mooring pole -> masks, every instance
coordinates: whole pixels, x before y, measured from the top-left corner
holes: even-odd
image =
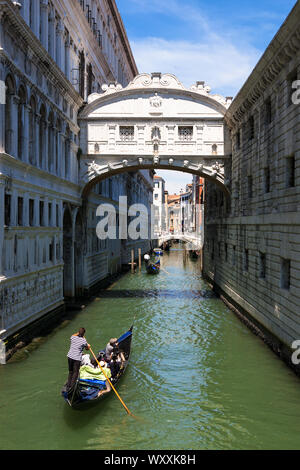
[[[131,271],[133,274],[135,270],[134,267],[134,250],[131,250]]]

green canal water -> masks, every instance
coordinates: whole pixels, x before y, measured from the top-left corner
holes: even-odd
[[[124,450],[138,449],[187,450],[210,449],[300,449],[300,382],[286,366],[226,308],[219,299],[203,296],[204,292],[211,293],[200,275],[198,262],[185,260],[180,250],[173,250],[164,256],[162,265],[168,273],[162,272],[157,276],[150,276],[144,273],[127,274],[72,319],[54,332],[23,360],[17,360],[0,367],[0,449],[87,449]],[[116,396],[110,396],[95,408],[84,411],[76,411],[69,408],[60,395],[60,390],[67,376],[67,354],[70,336],[82,326],[86,327],[86,336],[94,350],[102,349],[109,337],[120,335],[130,327],[134,320],[134,331],[131,362],[119,387],[118,391],[131,412],[141,418],[137,420],[128,416]]]

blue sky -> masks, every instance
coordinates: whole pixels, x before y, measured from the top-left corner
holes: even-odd
[[[131,44],[139,72],[150,72],[174,73],[188,88],[197,81],[203,80],[212,87],[212,93],[218,93],[227,96],[235,96],[253,69],[266,48],[295,4],[296,0],[216,0],[212,1],[196,0],[116,0]],[[173,173],[169,186],[170,193],[179,189],[192,179],[181,173]]]

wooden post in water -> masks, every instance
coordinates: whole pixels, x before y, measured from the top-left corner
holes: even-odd
[[[202,274],[203,268],[203,248],[201,248],[200,253],[200,270]]]
[[[138,251],[139,257],[139,270],[141,273],[141,250],[139,247]]]
[[[134,250],[131,250],[131,272],[133,273],[135,272],[135,268],[134,263],[135,265],[134,260]]]

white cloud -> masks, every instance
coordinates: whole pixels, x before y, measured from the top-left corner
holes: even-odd
[[[203,80],[213,88],[212,92],[223,94],[227,96],[233,96],[237,93],[251,72],[260,57],[260,52],[253,48],[245,49],[222,39],[217,36],[212,35],[208,41],[199,43],[183,40],[169,40],[157,37],[153,37],[131,40],[131,44],[138,68],[140,73],[148,72],[149,73],[154,72],[171,73],[175,75],[182,81],[185,86],[189,87],[197,81]]]

